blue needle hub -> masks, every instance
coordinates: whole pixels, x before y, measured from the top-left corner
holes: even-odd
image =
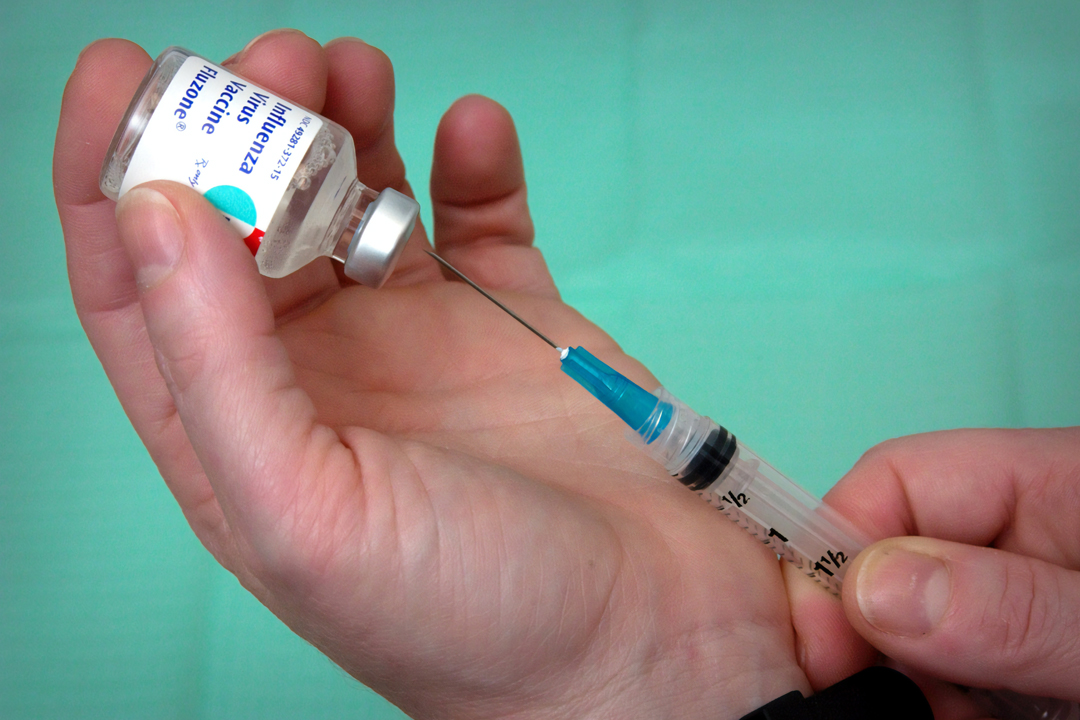
[[[585,349],[579,347],[563,349],[562,354],[561,369],[615,413],[648,444],[653,442],[670,421],[673,410],[672,405],[643,389],[599,360]]]

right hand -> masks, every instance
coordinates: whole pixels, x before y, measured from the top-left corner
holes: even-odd
[[[827,496],[830,504],[881,539],[861,553],[847,573],[843,596],[846,614],[853,627],[877,649],[909,668],[962,685],[986,688],[1005,688],[1024,694],[1080,701],[1080,428],[1042,430],[967,430],[932,433],[889,441],[868,452]]]

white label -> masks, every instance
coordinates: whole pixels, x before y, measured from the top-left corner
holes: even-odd
[[[254,255],[282,197],[323,121],[317,116],[201,58],[193,56],[186,59],[161,98],[132,157],[118,194],[150,180],[167,179],[190,185],[214,204],[225,215]]]

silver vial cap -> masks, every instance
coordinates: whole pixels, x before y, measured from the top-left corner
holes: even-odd
[[[415,200],[395,190],[387,188],[367,207],[349,245],[343,271],[347,277],[366,286],[375,288],[381,287],[390,275],[414,228],[419,212],[419,205]]]

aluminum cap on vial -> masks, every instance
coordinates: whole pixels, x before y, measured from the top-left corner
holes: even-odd
[[[381,287],[391,273],[414,228],[419,210],[419,205],[415,200],[395,190],[387,188],[368,206],[349,246],[344,271],[346,276],[366,286],[374,288]]]

